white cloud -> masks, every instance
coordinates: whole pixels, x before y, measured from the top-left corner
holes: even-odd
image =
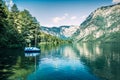
[[[55,17],[54,19],[53,17],[53,22],[56,23],[57,23],[63,19],[59,17]]]
[[[73,16],[69,19],[73,20],[77,19],[77,16]]]
[[[113,3],[119,3],[120,1],[120,0],[113,0]]]
[[[67,13],[64,14],[66,17],[70,15]]]
[[[49,25],[51,26],[55,26],[66,25],[79,25],[85,20],[88,15],[79,16],[75,15],[74,16],[72,15],[68,15],[70,14],[66,13],[62,16],[59,16],[52,18],[51,22],[52,21]]]
[[[54,17],[52,21],[55,23],[59,23],[61,21],[65,20],[68,16],[70,14],[66,13],[61,17]]]

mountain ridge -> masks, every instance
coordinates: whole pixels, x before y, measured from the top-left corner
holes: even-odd
[[[103,6],[97,9],[90,14],[82,24],[80,24],[80,26],[79,31],[72,37],[76,40],[73,41],[102,41],[107,42],[116,41],[118,42],[120,38],[118,37],[120,34],[119,35],[120,31],[120,13],[119,15],[120,11],[120,3],[117,4],[108,6]]]
[[[45,33],[50,34],[54,36],[56,36],[62,39],[70,39],[71,37],[76,31],[76,30],[80,27],[75,25],[72,25],[68,26],[64,26],[54,27],[48,28],[50,27],[41,26],[41,31]]]
[[[76,42],[83,41],[93,41],[110,42],[119,42],[120,40],[119,36],[120,34],[120,13],[119,15],[120,11],[120,3],[116,4],[107,6],[103,6],[99,8],[98,7],[95,11],[91,12],[91,13],[86,19],[86,20],[81,23],[80,26],[73,26],[75,25],[69,26],[62,26],[49,28],[44,26],[41,27],[41,31],[46,32],[44,33],[50,34],[54,36],[56,36],[63,39],[71,39]]]

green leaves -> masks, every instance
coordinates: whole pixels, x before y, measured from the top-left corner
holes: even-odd
[[[49,42],[57,44],[58,43],[64,42],[64,41],[56,37],[52,36],[48,34],[42,33],[40,33],[40,25],[36,18],[32,16],[28,10],[20,11],[18,9],[15,3],[14,5],[13,5],[10,12],[9,10],[8,10],[6,6],[3,2],[0,2],[0,47],[21,47],[26,45],[27,46],[32,45],[30,46],[34,46],[36,43],[40,43],[40,41],[45,42]]]

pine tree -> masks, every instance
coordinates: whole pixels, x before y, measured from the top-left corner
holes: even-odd
[[[17,28],[14,27],[14,25],[9,17],[10,15],[10,13],[7,8],[4,2],[0,0],[0,47],[16,47],[20,46],[18,47],[23,46],[24,42],[23,44],[24,41],[22,35],[18,33]],[[14,18],[13,21],[14,23]]]
[[[5,36],[4,38],[6,31],[6,23],[5,25],[6,21],[7,15],[6,16],[4,5],[3,7],[4,2],[1,0],[0,1],[0,47],[3,46],[5,46],[7,44],[2,42],[7,42],[7,38]]]
[[[15,13],[18,13],[19,11],[15,3],[11,8],[11,11]]]

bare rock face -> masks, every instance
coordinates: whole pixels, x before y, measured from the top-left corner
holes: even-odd
[[[116,42],[120,42],[120,36],[119,38],[120,34],[120,3],[117,4],[109,6],[104,6],[100,8],[99,8],[90,14],[86,19],[80,26],[79,30],[73,37],[75,41],[99,41],[112,42],[110,41]]]
[[[66,26],[54,27],[51,28],[42,26],[41,29],[41,31],[46,32],[44,33],[50,34],[54,36],[56,36],[63,39],[67,39],[72,37],[75,32],[79,29],[79,26],[73,25],[69,26]]]

